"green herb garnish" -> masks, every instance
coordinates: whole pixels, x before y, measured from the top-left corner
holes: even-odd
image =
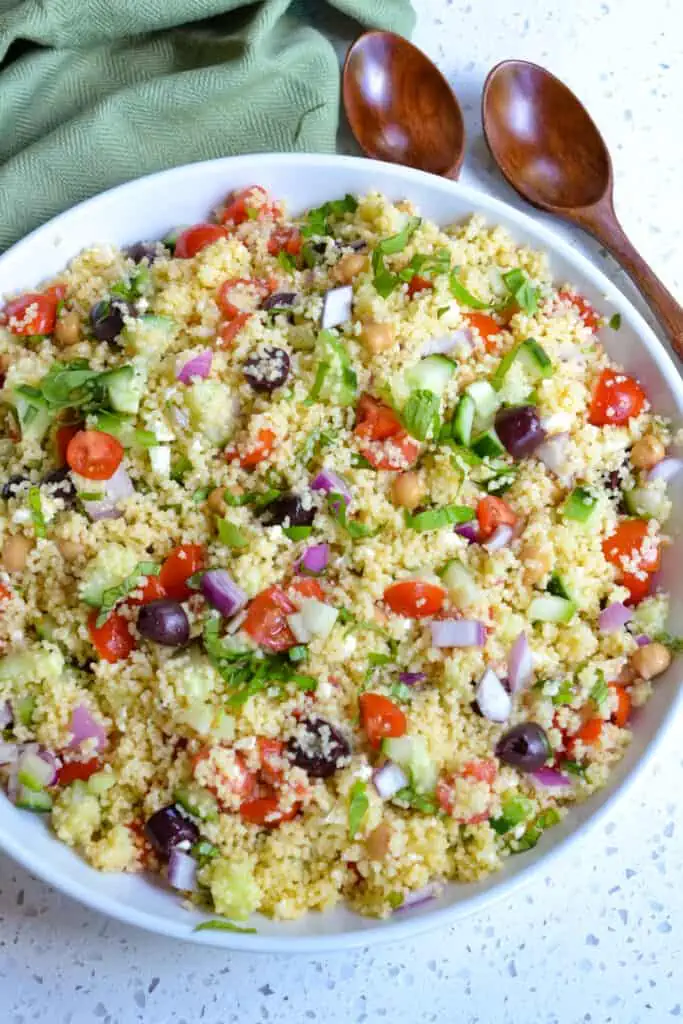
[[[338,493],[330,493],[328,496],[330,511],[333,517],[352,539],[359,539],[376,535],[381,528],[374,529],[367,525],[348,519],[346,505],[344,496]]]
[[[487,308],[488,304],[472,295],[458,279],[459,267],[450,273],[449,284],[449,288],[454,297],[460,304],[476,310],[482,310]]]
[[[28,494],[28,503],[31,514],[35,535],[40,538],[46,538],[47,534],[46,525],[42,507],[40,489],[34,486],[29,489]]]
[[[402,251],[405,247],[421,222],[421,218],[417,216],[411,216],[407,220],[402,230],[395,234],[380,241],[377,246],[377,251],[384,255],[392,255]]]
[[[403,423],[406,429],[412,436],[421,441],[425,441],[429,436],[438,437],[441,428],[440,407],[440,399],[433,391],[419,389],[413,391],[405,405],[402,414]]]
[[[430,796],[418,793],[411,787],[407,787],[395,793],[395,799],[406,804],[412,808],[426,814],[433,814],[437,813],[438,807],[436,801]]]
[[[296,269],[296,257],[292,254],[283,249],[278,253],[277,260],[278,263],[286,272],[291,273]]]
[[[332,231],[330,224],[330,219],[339,217],[346,213],[353,213],[357,210],[358,204],[354,196],[348,194],[342,199],[330,201],[317,208],[307,211],[306,220],[301,228],[301,232],[304,237],[331,235]]]
[[[160,566],[153,562],[144,561],[138,563],[131,574],[115,586],[105,590],[102,594],[100,609],[96,622],[97,629],[103,626],[110,614],[118,603],[134,591],[141,588],[140,578],[160,575]]]
[[[609,696],[609,688],[602,670],[597,670],[597,679],[590,693],[590,700],[594,702],[600,710]]]
[[[562,705],[570,705],[573,701],[575,697],[575,693],[573,684],[571,680],[565,680],[560,685],[557,691],[552,697],[552,703],[557,706]]]
[[[349,836],[351,840],[355,839],[369,808],[369,800],[367,794],[367,786],[363,781],[357,780],[353,785],[350,792],[348,811]]]
[[[622,320],[621,313],[618,313],[613,314],[608,322],[608,326],[615,331],[620,329]]]
[[[283,528],[283,532],[291,541],[300,541],[309,537],[312,532],[312,526],[293,526],[291,527]]]
[[[519,268],[515,268],[502,275],[502,279],[508,291],[520,308],[529,315],[533,315],[538,309],[539,290],[532,285],[524,271]]]
[[[659,633],[653,638],[655,642],[660,643],[668,648],[673,653],[683,653],[683,638],[674,636],[672,634],[663,631]]]
[[[475,519],[475,511],[468,507],[453,504],[439,508],[429,509],[413,514],[407,511],[405,513],[405,523],[407,528],[420,532],[439,529],[449,525],[458,525]]]
[[[185,456],[182,455],[173,461],[171,468],[171,479],[181,484],[185,475],[192,470],[193,466],[189,459]]]
[[[234,524],[228,520],[223,518],[217,518],[216,521],[219,539],[224,544],[234,549],[240,549],[248,546],[249,541],[245,534]]]
[[[375,250],[372,255],[373,285],[375,289],[381,297],[386,298],[400,285],[400,279],[398,275],[393,273],[386,268],[383,255],[379,250]]]

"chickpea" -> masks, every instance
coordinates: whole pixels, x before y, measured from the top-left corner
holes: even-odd
[[[60,539],[57,543],[58,548],[65,561],[75,561],[81,555],[81,546],[74,541],[67,539]]]
[[[392,500],[395,505],[412,510],[420,504],[425,494],[425,486],[418,472],[411,470],[402,473],[395,477],[392,486]]]
[[[2,549],[2,564],[5,570],[10,573],[23,571],[25,567],[29,553],[33,546],[32,540],[21,535],[7,536]]]
[[[661,441],[652,435],[647,435],[633,445],[630,456],[632,465],[637,469],[647,470],[652,468],[660,462],[661,462],[665,455],[665,448]]]
[[[370,321],[363,324],[360,334],[360,340],[373,354],[377,354],[387,349],[393,345],[394,341],[394,331],[391,324],[384,322],[376,322]]]
[[[360,273],[367,267],[367,256],[362,253],[357,253],[353,252],[342,256],[333,269],[332,275],[337,282],[341,284],[349,284]]]
[[[389,850],[391,835],[391,829],[387,822],[382,822],[367,836],[366,843],[366,848],[368,855],[371,860],[380,861],[385,858]]]
[[[552,568],[552,551],[550,547],[530,540],[523,543],[520,549],[519,557],[523,567],[523,577],[526,584],[530,586],[540,583]]]
[[[651,679],[663,673],[669,666],[671,662],[671,653],[662,643],[652,642],[637,650],[630,656],[630,664],[640,678],[647,680]]]
[[[220,516],[224,516],[227,510],[227,506],[224,497],[225,487],[217,487],[212,490],[207,499],[207,506],[213,513]]]
[[[80,318],[77,312],[72,311],[66,313],[57,320],[53,336],[55,344],[60,347],[68,347],[77,343],[80,339]]]

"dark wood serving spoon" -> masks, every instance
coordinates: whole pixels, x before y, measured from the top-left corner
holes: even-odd
[[[613,175],[610,155],[597,127],[579,100],[562,82],[540,66],[522,60],[509,60],[495,66],[487,77],[482,98],[482,118],[487,142],[494,159],[510,185],[534,206],[572,221],[593,234],[619,261],[637,284],[665,329],[676,353],[683,359],[683,309],[631,244],[616,217],[613,201]]]
[[[343,98],[346,114],[353,133],[362,150],[372,158],[407,165],[454,179],[458,177],[464,156],[465,140],[464,122],[459,104],[446,79],[425,54],[401,36],[385,31],[373,31],[360,36],[348,51],[343,72]]]

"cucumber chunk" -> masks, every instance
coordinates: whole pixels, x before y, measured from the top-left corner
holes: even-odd
[[[527,611],[532,622],[568,623],[573,617],[576,607],[573,601],[551,594],[533,598]]]
[[[406,382],[411,389],[427,390],[441,396],[455,369],[455,362],[442,355],[432,355],[423,359],[406,374]]]

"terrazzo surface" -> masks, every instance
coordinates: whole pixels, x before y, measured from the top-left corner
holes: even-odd
[[[683,721],[665,739],[654,762],[612,814],[505,904],[413,941],[323,958],[240,955],[171,942],[110,921],[49,889],[0,855],[0,1018],[4,1024],[48,1021],[52,1024],[215,1024],[281,1022],[340,1024],[442,1022],[469,1024],[661,1024],[683,1018]],[[675,294],[683,293],[682,216],[683,13],[675,0],[572,0],[479,0],[470,4],[445,0],[417,0],[419,18],[415,41],[436,59],[456,89],[464,107],[470,144],[462,180],[520,206],[493,168],[481,136],[478,101],[486,72],[495,62],[514,55],[549,65],[585,100],[612,149],[617,183],[617,207],[626,229]],[[576,234],[577,242],[630,292],[622,277],[593,244]]]

